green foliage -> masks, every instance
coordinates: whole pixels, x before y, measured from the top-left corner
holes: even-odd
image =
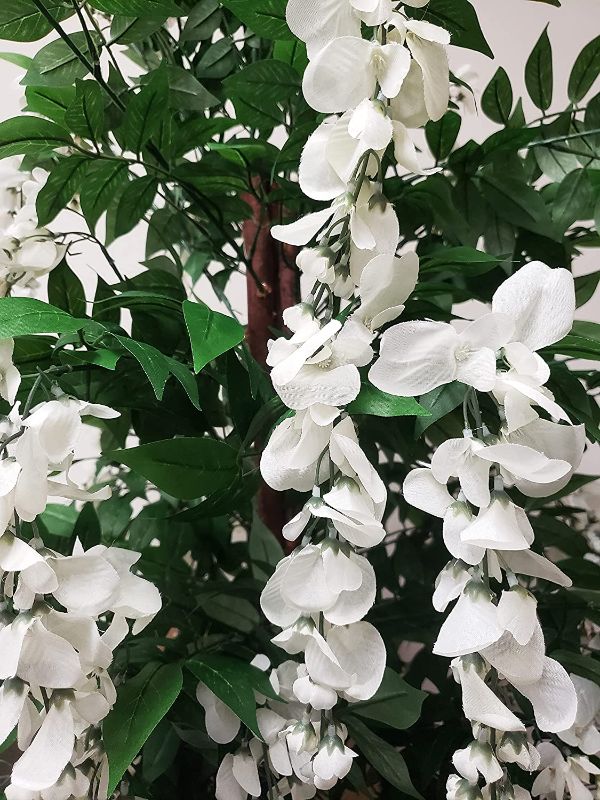
[[[191,345],[195,372],[199,372],[211,361],[240,343],[244,336],[244,328],[233,319],[212,310],[203,304],[186,301],[183,304],[183,311]]]
[[[552,50],[546,27],[542,33],[527,61],[525,69],[525,81],[528,92],[536,107],[545,112],[551,106],[553,90],[553,73]]]

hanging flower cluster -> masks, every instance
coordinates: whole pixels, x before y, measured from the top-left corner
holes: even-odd
[[[387,0],[363,3],[345,0],[326,4],[289,0],[286,17],[293,32],[308,45],[309,61],[302,89],[310,106],[329,115],[307,142],[301,159],[299,181],[306,195],[332,204],[293,223],[272,228],[273,237],[290,244],[305,245],[296,263],[313,288],[302,303],[285,311],[284,320],[293,336],[271,341],[267,360],[274,388],[290,412],[275,428],[261,458],[260,471],[267,484],[278,491],[289,489],[312,493],[300,512],[283,527],[285,539],[301,542],[278,566],[262,592],[261,605],[266,618],[280,630],[272,642],[303,661],[287,661],[277,669],[280,702],[259,710],[259,722],[267,750],[255,739],[222,761],[217,780],[217,800],[236,800],[261,794],[256,764],[265,759],[268,776],[276,776],[279,791],[298,800],[331,788],[349,772],[355,753],[345,745],[346,729],[336,720],[335,707],[340,698],[350,703],[371,699],[381,684],[386,662],[385,644],[376,628],[363,619],[376,599],[375,573],[368,559],[358,551],[380,544],[386,534],[382,522],[386,501],[386,487],[360,445],[354,423],[344,408],[358,396],[361,386],[359,369],[371,363],[379,327],[401,315],[418,277],[418,257],[412,252],[398,257],[399,221],[383,193],[383,154],[391,146],[399,165],[415,172],[420,169],[408,129],[444,115],[448,102],[447,32],[436,26],[408,19]],[[206,709],[209,732],[217,741],[231,741],[239,727],[230,712],[202,685],[198,697]],[[373,38],[362,38],[362,25],[373,26]]]
[[[36,529],[35,518],[44,511],[49,497],[93,501],[106,500],[111,494],[108,486],[90,492],[78,486],[69,476],[74,450],[83,428],[82,417],[114,418],[119,414],[106,406],[86,403],[68,396],[54,387],[55,398],[29,409],[37,383],[21,415],[18,402],[2,424],[0,438],[0,564],[3,592],[0,634],[0,741],[4,741],[16,727],[20,757],[13,766],[10,785],[5,790],[7,800],[63,800],[87,797],[106,798],[108,782],[108,766],[101,739],[101,725],[116,699],[116,691],[108,672],[114,649],[129,632],[128,620],[133,620],[133,634],[143,629],[162,606],[155,586],[130,571],[141,554],[120,548],[97,545],[85,551],[78,541],[69,557],[46,548]],[[1,395],[12,403],[21,380],[11,360],[13,341],[3,341]],[[34,536],[26,541],[23,523],[30,523]]]
[[[551,774],[568,772],[573,779],[588,766],[577,759],[565,762],[552,744],[538,751],[528,742],[524,722],[517,716],[513,689],[530,701],[538,730],[560,734],[570,743],[584,742],[597,749],[596,731],[578,732],[578,716],[583,714],[572,680],[559,663],[545,655],[544,637],[537,617],[535,596],[529,591],[532,577],[568,587],[571,580],[549,560],[531,550],[535,532],[525,511],[511,500],[507,490],[513,487],[527,497],[548,497],[564,487],[579,464],[586,444],[583,426],[573,426],[546,386],[551,371],[537,351],[560,340],[571,328],[576,304],[572,273],[536,262],[527,264],[499,287],[493,298],[491,312],[468,324],[421,321],[401,323],[388,329],[382,337],[380,356],[368,375],[375,386],[397,395],[417,396],[457,379],[469,387],[464,404],[465,426],[463,437],[446,441],[436,449],[429,467],[413,469],[402,487],[408,503],[443,519],[443,538],[452,558],[439,576],[432,602],[440,612],[457,600],[441,629],[433,651],[452,658],[452,670],[462,689],[464,713],[473,725],[474,740],[466,749],[455,752],[453,762],[458,774],[449,778],[448,797],[475,796],[480,774],[494,790],[527,792],[512,786],[501,763],[517,763],[529,771],[544,767],[534,786],[534,794],[546,794]],[[499,429],[491,431],[492,423],[481,416],[478,392],[488,393],[496,404]],[[447,490],[449,481],[459,489],[456,498]],[[553,419],[540,418],[538,408]],[[591,724],[591,718],[585,715],[584,727]]]
[[[39,168],[35,168],[31,174],[18,170],[18,165],[8,161],[0,176],[0,296],[5,296],[13,285],[26,286],[33,286],[37,279],[48,273],[61,262],[67,247],[56,242],[53,234],[45,228],[39,228],[35,206],[38,193],[46,181],[47,173]]]

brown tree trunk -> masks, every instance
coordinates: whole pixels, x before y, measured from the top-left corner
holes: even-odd
[[[248,311],[247,342],[253,356],[263,367],[266,361],[268,340],[273,337],[272,331],[284,329],[283,311],[298,302],[299,296],[298,272],[295,266],[296,248],[278,243],[270,235],[271,226],[279,221],[279,207],[262,204],[254,194],[247,194],[243,198],[252,210],[254,216],[243,223],[243,238],[246,255],[250,257],[250,266],[246,278]],[[284,495],[261,482],[258,498],[258,512],[263,522],[283,544],[282,529],[287,520]],[[270,187],[263,184],[261,188],[267,192]],[[260,184],[255,181],[257,189]]]

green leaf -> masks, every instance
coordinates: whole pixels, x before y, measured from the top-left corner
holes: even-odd
[[[109,763],[109,794],[112,794],[123,775],[159,722],[163,719],[181,692],[183,678],[180,664],[161,665],[156,663],[147,663],[136,676],[130,679],[119,688],[116,702],[103,724],[103,740]]]
[[[39,225],[44,226],[51,222],[60,212],[66,208],[73,197],[80,189],[90,162],[86,157],[75,154],[65,158],[61,158],[51,171],[44,185],[38,194],[36,201],[36,209]]]
[[[199,397],[198,386],[195,377],[184,364],[171,357],[166,357],[170,373],[181,385],[192,403],[197,409],[201,408]]]
[[[452,383],[439,387],[420,397],[419,402],[421,406],[431,413],[429,417],[417,419],[415,427],[415,436],[419,438],[426,429],[446,415],[451,412],[462,403],[466,390],[466,386],[460,382],[454,381]]]
[[[413,687],[401,678],[398,674],[388,667],[386,667],[383,679],[375,695],[369,700],[351,704],[345,712],[345,718],[349,715],[362,717],[376,721],[397,729],[403,730],[410,727],[419,719],[422,704],[427,694],[420,690]]]
[[[64,41],[59,38],[50,42],[38,51],[21,83],[25,85],[44,86],[71,86],[77,78],[83,78],[88,72],[88,68]],[[82,30],[69,34],[70,41],[86,56],[89,62],[93,58],[89,52],[88,40]],[[93,39],[98,42],[98,34],[90,33]]]
[[[206,438],[176,438],[151,443],[124,450],[111,451],[107,456],[128,466],[156,485],[160,490],[179,499],[190,499],[202,497],[229,485],[237,473],[237,452],[224,442]]]
[[[23,42],[31,42],[42,38],[53,30],[52,26],[40,12],[32,0],[2,0],[0,7],[0,39]],[[73,9],[66,8],[62,0],[44,0],[45,7],[58,22],[75,13]]]
[[[239,62],[239,54],[233,41],[229,38],[223,38],[209,45],[199,60],[196,66],[195,73],[200,80],[226,78],[237,66]]]
[[[116,216],[115,237],[121,236],[129,232],[141,221],[153,202],[158,189],[158,183],[154,177],[150,176],[135,178],[129,183],[120,196]]]
[[[448,111],[442,118],[435,122],[431,121],[426,124],[425,131],[427,142],[437,163],[446,158],[450,153],[455,143],[459,133],[461,125],[461,119],[460,115],[453,111]]]
[[[106,211],[120,188],[128,181],[128,166],[125,161],[117,160],[99,160],[90,162],[86,170],[80,193],[80,199],[82,211],[90,227],[94,229],[102,213]]]
[[[164,18],[171,16],[178,17],[184,14],[181,8],[172,0],[93,0],[92,5],[99,10],[109,14],[121,15],[130,17],[153,18],[157,17]]]
[[[481,103],[481,108],[486,115],[495,122],[500,124],[507,125],[511,114],[513,103],[513,93],[511,83],[509,77],[504,68],[499,67],[482,94]]]
[[[560,231],[564,232],[575,222],[588,216],[587,211],[594,199],[594,191],[586,170],[578,169],[565,176],[558,187],[552,208],[552,216]]]
[[[114,370],[122,354],[104,348],[87,351],[76,351],[63,349],[59,352],[59,356],[61,363],[75,365],[88,364],[110,370]]]
[[[86,313],[86,299],[82,283],[68,265],[64,258],[60,264],[51,271],[48,281],[48,298],[51,304],[67,312],[73,317],[83,317]]]
[[[263,38],[279,40],[286,39],[293,39],[294,37],[287,25],[285,15],[285,11],[287,0],[222,0],[222,5],[232,11],[239,20],[250,28],[254,33]]]
[[[534,47],[526,63],[525,72],[525,81],[528,93],[537,108],[545,112],[551,106],[553,91],[553,71],[552,50],[546,27]]]
[[[76,95],[74,101],[67,110],[65,118],[70,130],[79,136],[95,142],[102,136],[104,125],[104,98],[101,87],[94,80],[76,80]]]
[[[576,304],[577,308],[578,308],[584,305],[593,297],[600,281],[600,270],[575,278]]]
[[[207,306],[189,301],[183,301],[183,311],[191,345],[195,372],[199,372],[211,361],[240,343],[244,337],[244,328],[234,319],[212,310]]]
[[[25,89],[25,96],[27,104],[24,110],[47,117],[64,127],[67,108],[72,104],[75,98],[75,88],[71,86],[64,87],[28,86]]]
[[[273,127],[282,119],[283,113],[278,105],[288,100],[299,91],[301,81],[297,72],[285,62],[273,58],[253,63],[230,76],[223,82],[234,103],[238,119],[247,124],[259,127]]]
[[[367,414],[382,417],[411,416],[429,416],[429,412],[424,408],[412,397],[400,397],[386,393],[367,382],[362,382],[360,391],[357,397],[348,405],[347,410],[349,414]]]
[[[430,254],[429,260],[424,261],[423,269],[427,271],[443,271],[450,270],[458,274],[471,277],[480,275],[489,271],[499,264],[501,254],[495,255],[486,253],[477,249],[468,247],[445,247],[436,249]]]
[[[51,535],[63,538],[67,537],[71,537],[78,515],[78,511],[74,505],[53,504],[49,503],[39,517],[45,527]]]
[[[249,553],[252,563],[252,571],[255,578],[266,581],[274,571],[276,565],[285,555],[280,543],[273,532],[266,526],[254,509],[248,544]],[[263,567],[265,566],[271,569],[267,572]]]
[[[201,655],[186,663],[186,667],[197,679],[201,681],[226,705],[230,708],[251,731],[262,741],[256,718],[256,703],[254,694],[255,690],[273,699],[278,699],[273,690],[265,674],[255,667],[241,660],[223,655],[208,655]]]
[[[256,629],[260,622],[260,617],[256,606],[248,600],[242,597],[236,596],[228,592],[219,592],[211,591],[200,596],[197,601],[203,612],[211,619],[234,630],[245,634],[249,634]]]
[[[167,719],[163,719],[157,726],[144,745],[142,763],[142,776],[149,785],[166,772],[173,762],[178,752],[181,741],[174,728]]]
[[[163,395],[165,386],[170,373],[170,369],[166,356],[154,347],[148,344],[139,342],[126,336],[115,335],[115,339],[137,360],[151,384],[157,399],[161,400]]]
[[[600,324],[592,322],[582,321],[575,321],[571,333],[558,342],[545,349],[549,352],[577,358],[583,358],[595,360],[600,360]]]
[[[578,55],[570,74],[568,85],[568,95],[571,102],[578,103],[588,92],[600,72],[600,35],[587,44]]]
[[[0,158],[16,155],[39,155],[50,151],[56,148],[71,144],[71,138],[67,130],[54,122],[35,116],[29,116],[23,115],[0,122]]]
[[[120,131],[126,148],[139,155],[145,143],[157,135],[161,125],[168,113],[169,87],[167,72],[165,68],[159,68],[152,73],[148,82],[141,88],[139,92],[128,98],[127,105]]]
[[[350,735],[365,758],[380,775],[393,786],[409,796],[422,800],[422,797],[413,785],[405,762],[399,751],[386,741],[374,733],[362,722],[348,715],[345,721]]]
[[[10,338],[23,335],[45,333],[60,333],[75,332],[85,326],[86,321],[76,319],[67,313],[37,299],[26,297],[6,297],[0,299],[0,338]]]
[[[219,103],[219,99],[211,93],[189,72],[177,66],[171,65],[167,69],[170,93],[169,98],[170,108],[178,109],[202,111]],[[188,150],[190,140],[188,139]]]
[[[500,217],[513,224],[531,231],[548,236],[555,236],[544,200],[538,191],[520,179],[505,175],[497,176],[482,174],[479,179],[484,196]]]
[[[163,15],[153,18],[144,18],[124,16],[116,16],[113,18],[110,32],[111,36],[111,44],[128,44],[135,43],[147,38],[160,29],[166,20],[167,15]]]
[[[474,50],[493,58],[493,53],[488,44],[482,31],[473,5],[467,0],[431,0],[425,8],[405,8],[406,13],[419,19],[423,18],[436,24],[449,31],[452,37],[452,44],[456,46]]]
[[[180,36],[180,41],[199,41],[210,39],[219,26],[222,18],[222,14],[219,0],[199,0],[190,12],[187,19]]]
[[[594,682],[600,686],[600,660],[591,655],[584,655],[563,650],[556,650],[549,653],[550,657],[558,661],[569,671]]]

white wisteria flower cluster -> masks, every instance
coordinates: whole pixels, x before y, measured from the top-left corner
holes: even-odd
[[[575,305],[574,281],[570,272],[532,261],[502,283],[493,297],[491,311],[471,323],[407,322],[390,327],[382,337],[380,356],[368,374],[374,385],[395,395],[418,396],[458,379],[469,387],[464,404],[465,426],[463,437],[448,440],[436,448],[430,466],[413,469],[404,481],[403,494],[411,505],[443,519],[443,539],[452,558],[439,576],[432,602],[439,612],[456,602],[443,624],[433,652],[452,658],[452,670],[462,689],[464,713],[473,725],[474,742],[453,755],[457,775],[449,777],[448,798],[477,794],[480,774],[486,783],[523,796],[529,794],[521,787],[512,787],[501,763],[517,763],[526,770],[544,769],[533,786],[533,794],[549,794],[550,773],[568,774],[573,781],[589,762],[582,755],[563,763],[559,752],[550,759],[543,743],[539,753],[528,740],[526,725],[516,712],[513,689],[530,702],[538,731],[558,734],[568,743],[598,750],[597,731],[592,723],[598,710],[586,711],[590,704],[578,678],[580,702],[572,679],[557,661],[547,656],[534,593],[530,591],[533,578],[569,587],[571,580],[547,558],[531,550],[535,532],[525,510],[511,500],[506,490],[514,488],[529,498],[548,497],[565,487],[581,460],[585,444],[584,426],[574,426],[546,387],[551,372],[537,351],[562,339],[572,328]],[[501,428],[491,433],[481,414],[477,392],[487,392],[496,402]],[[538,416],[541,409],[550,419]]]
[[[409,130],[441,117],[448,106],[447,30],[410,19],[390,0],[314,2],[289,0],[286,18],[292,31],[307,44],[310,62],[304,76],[303,93],[311,107],[328,115],[305,145],[300,165],[299,182],[305,195],[331,204],[291,224],[275,226],[271,234],[280,241],[302,246],[296,262],[312,288],[302,303],[284,312],[284,322],[293,335],[271,341],[267,361],[275,390],[290,412],[275,428],[260,460],[261,475],[270,488],[311,493],[300,511],[283,527],[284,538],[299,543],[278,565],[261,594],[261,607],[267,619],[280,630],[272,641],[299,661],[286,661],[276,670],[280,704],[270,701],[257,713],[266,751],[255,738],[224,758],[217,775],[217,800],[237,800],[260,795],[257,765],[263,761],[280,794],[299,800],[331,788],[350,771],[355,753],[346,745],[347,731],[334,715],[339,699],[351,703],[371,699],[381,684],[386,662],[386,647],[378,630],[363,619],[375,601],[377,590],[374,569],[362,552],[384,540],[385,485],[360,445],[355,426],[345,407],[357,398],[361,387],[360,368],[370,365],[379,328],[400,316],[418,278],[419,260],[413,251],[399,255],[399,222],[384,194],[383,153],[392,147],[398,166],[414,172],[421,171]],[[240,721],[201,684],[197,696],[205,708],[208,732],[219,743],[233,740]],[[363,38],[364,25],[374,33]]]
[[[36,197],[46,181],[47,173],[38,167],[31,173],[24,172],[19,169],[18,163],[7,159],[0,174],[0,296],[5,296],[13,286],[35,286],[37,279],[47,274],[59,264],[65,254],[66,246],[57,242],[54,235],[47,229],[39,227],[36,210]]]
[[[0,741],[4,741],[16,728],[16,742],[22,754],[13,766],[10,783],[5,790],[7,800],[64,800],[87,797],[106,798],[108,785],[108,765],[101,738],[101,724],[116,700],[116,691],[108,671],[116,646],[129,634],[129,620],[134,634],[143,629],[162,606],[159,593],[153,585],[131,571],[141,554],[121,548],[97,545],[85,550],[78,541],[69,557],[47,548],[37,532],[36,517],[44,511],[50,497],[98,502],[111,496],[109,485],[90,492],[76,484],[69,475],[75,448],[83,430],[83,417],[114,418],[118,413],[103,405],[89,404],[56,391],[54,399],[20,411],[18,402],[2,423],[0,436],[0,564],[3,592],[0,620]],[[13,341],[1,342],[3,379],[0,394],[12,403],[21,379],[12,362]],[[28,539],[23,535],[24,523],[30,523],[34,535]]]

